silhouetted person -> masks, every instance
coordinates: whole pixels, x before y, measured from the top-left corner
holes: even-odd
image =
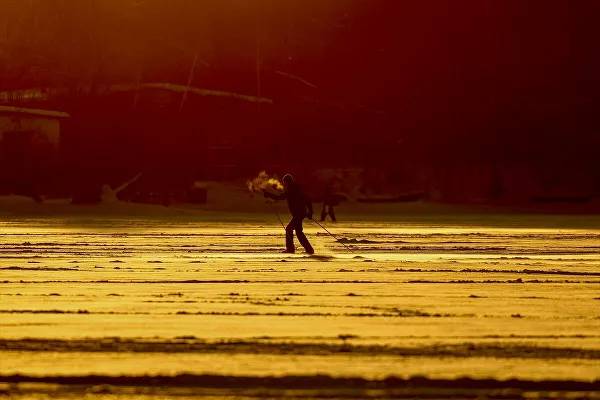
[[[304,193],[302,189],[294,180],[293,175],[287,174],[282,179],[284,187],[284,192],[277,195],[264,191],[264,196],[276,200],[287,200],[289,210],[292,215],[292,218],[286,227],[286,249],[283,253],[295,253],[295,248],[293,238],[294,230],[300,243],[308,254],[313,254],[314,250],[303,232],[303,219],[306,218],[312,219],[313,210],[311,201]]]
[[[344,196],[337,193],[336,190],[340,187],[339,181],[335,179],[327,185],[325,192],[323,196],[323,205],[321,213],[321,217],[320,221],[323,222],[325,221],[328,215],[333,222],[337,222],[334,209],[344,198]]]
[[[336,223],[336,218],[334,210],[334,206],[339,204],[338,198],[329,188],[324,195],[320,221],[323,222],[325,221],[328,215],[329,215],[332,221]]]

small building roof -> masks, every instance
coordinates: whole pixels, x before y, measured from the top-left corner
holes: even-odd
[[[21,114],[33,116],[43,117],[55,119],[64,118],[69,118],[70,116],[68,113],[59,111],[38,109],[20,107],[8,106],[0,106],[0,114]]]
[[[183,93],[187,92],[191,94],[202,96],[227,98],[256,103],[274,104],[273,99],[259,96],[255,96],[227,91],[201,88],[163,82],[151,82],[149,83],[142,83],[138,85],[124,84],[126,85],[111,85],[110,89],[113,91],[132,91],[142,89],[153,89],[164,90],[179,93]]]

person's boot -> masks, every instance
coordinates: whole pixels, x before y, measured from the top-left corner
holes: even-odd
[[[286,253],[291,254],[295,253],[295,248],[293,240],[293,230],[289,228],[289,225],[286,229],[286,240],[285,245],[286,243],[286,249],[281,253]]]
[[[314,254],[314,250],[310,243],[306,237],[303,232],[297,232],[298,238],[300,242],[300,243],[304,248],[307,254],[311,255]]]

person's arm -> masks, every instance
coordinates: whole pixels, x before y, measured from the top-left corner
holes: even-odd
[[[286,194],[285,192],[278,194],[274,194],[265,190],[263,190],[264,197],[269,198],[275,200],[285,200],[286,198]]]

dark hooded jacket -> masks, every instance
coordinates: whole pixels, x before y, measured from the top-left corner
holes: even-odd
[[[302,218],[306,217],[308,215],[312,215],[313,211],[312,204],[309,198],[305,194],[300,186],[294,182],[291,182],[286,188],[284,192],[280,194],[273,194],[265,191],[265,196],[276,200],[287,200],[289,210],[293,217]]]

